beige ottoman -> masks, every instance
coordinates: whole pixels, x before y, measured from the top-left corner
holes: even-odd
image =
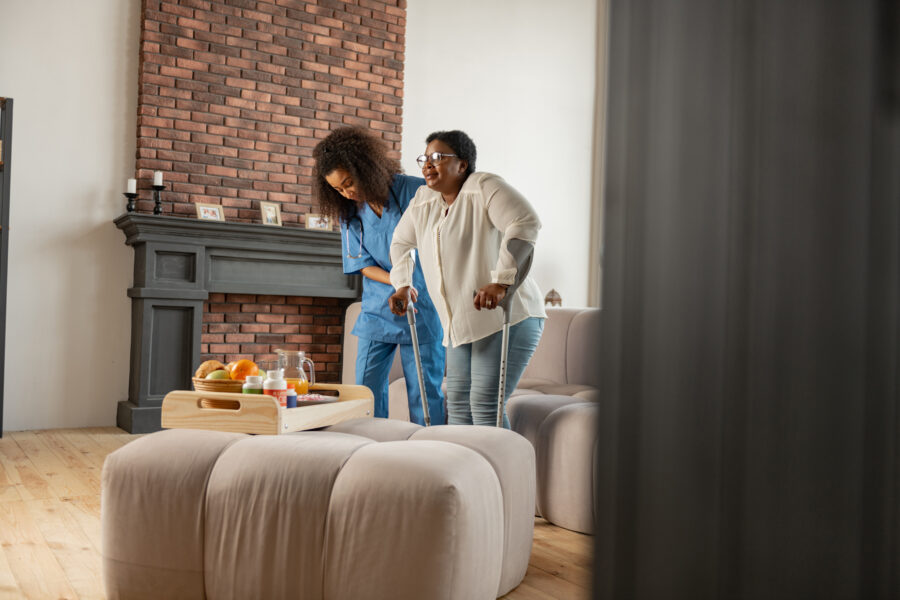
[[[596,523],[595,509],[597,505],[595,482],[606,481],[612,473],[610,439],[600,435],[601,413],[605,405],[599,402],[584,402],[581,398],[562,395],[524,395],[510,398],[506,406],[511,429],[532,442],[536,456],[537,495],[536,499],[537,513],[550,522],[573,531],[590,534],[595,533]]]
[[[109,598],[315,598],[344,599],[496,598],[522,582],[531,546],[534,505],[534,453],[528,441],[513,432],[493,428],[449,426],[424,429],[413,424],[379,419],[361,419],[320,431],[277,436],[258,436],[191,430],[169,430],[142,437],[110,455],[103,468],[102,511],[104,576]]]

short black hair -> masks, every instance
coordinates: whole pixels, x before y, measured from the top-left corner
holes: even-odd
[[[459,158],[467,162],[467,168],[464,174],[467,176],[475,172],[475,166],[477,153],[475,144],[472,140],[465,132],[458,130],[452,130],[450,131],[437,131],[430,134],[426,139],[426,144],[430,143],[435,140],[442,142],[450,147]]]
[[[367,130],[360,127],[341,127],[333,131],[315,146],[312,154],[315,162],[313,188],[322,213],[345,222],[357,214],[356,202],[344,198],[326,182],[325,177],[337,168],[346,169],[353,178],[362,200],[368,203],[382,208],[387,204],[391,185],[394,175],[403,172],[398,161],[389,155],[389,149],[384,141]]]

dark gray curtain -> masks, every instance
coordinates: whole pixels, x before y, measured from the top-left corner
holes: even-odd
[[[765,0],[612,0],[610,12],[603,291],[603,384],[609,410],[606,446],[610,471],[599,474],[595,596],[599,598],[704,599],[898,598],[900,507],[898,503],[898,317],[900,273],[900,92],[897,1],[844,2]]]

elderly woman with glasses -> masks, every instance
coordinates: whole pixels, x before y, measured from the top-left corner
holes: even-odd
[[[411,422],[425,424],[409,324],[405,316],[392,315],[387,301],[394,291],[390,283],[391,262],[389,252],[393,231],[417,190],[424,183],[423,179],[402,174],[399,162],[388,156],[386,145],[364,129],[350,127],[337,129],[316,145],[313,151],[315,163],[314,186],[322,212],[339,221],[344,249],[343,268],[346,274],[363,274],[362,310],[352,332],[359,340],[356,364],[356,383],[367,386],[374,392],[376,417],[388,417],[388,377],[395,350],[399,348],[405,378]],[[445,353],[441,342],[443,334],[437,312],[428,293],[420,265],[416,263],[409,273],[410,295],[417,300],[417,330],[431,424],[444,424],[445,413],[441,383],[443,378]]]
[[[391,296],[391,310],[398,315],[403,315],[409,301],[416,302],[414,288],[413,250],[417,249],[428,286],[433,295],[444,331],[444,344],[447,348],[447,403],[449,424],[496,425],[497,418],[503,315],[496,309],[510,285],[517,281],[518,262],[510,251],[509,241],[515,239],[534,244],[541,224],[533,208],[524,197],[497,175],[475,171],[476,148],[469,136],[460,131],[440,131],[427,136],[425,154],[417,158],[428,187],[420,188],[395,229],[390,254],[394,266],[389,275],[396,292]],[[546,315],[540,290],[532,278],[525,277],[511,299],[505,400],[516,386],[540,339]],[[503,425],[509,427],[504,408]]]

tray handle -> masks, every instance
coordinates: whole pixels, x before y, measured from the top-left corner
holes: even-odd
[[[336,391],[339,393],[338,397],[340,401],[362,399],[373,399],[374,397],[372,392],[368,387],[360,385],[328,384],[330,383],[316,383],[309,385],[309,392],[320,391]]]
[[[249,410],[263,408],[278,408],[277,400],[271,396],[246,394],[226,392],[190,391],[177,390],[168,393],[164,399],[163,404],[173,408],[178,407],[192,411],[196,410],[204,412],[216,411],[239,414]]]

